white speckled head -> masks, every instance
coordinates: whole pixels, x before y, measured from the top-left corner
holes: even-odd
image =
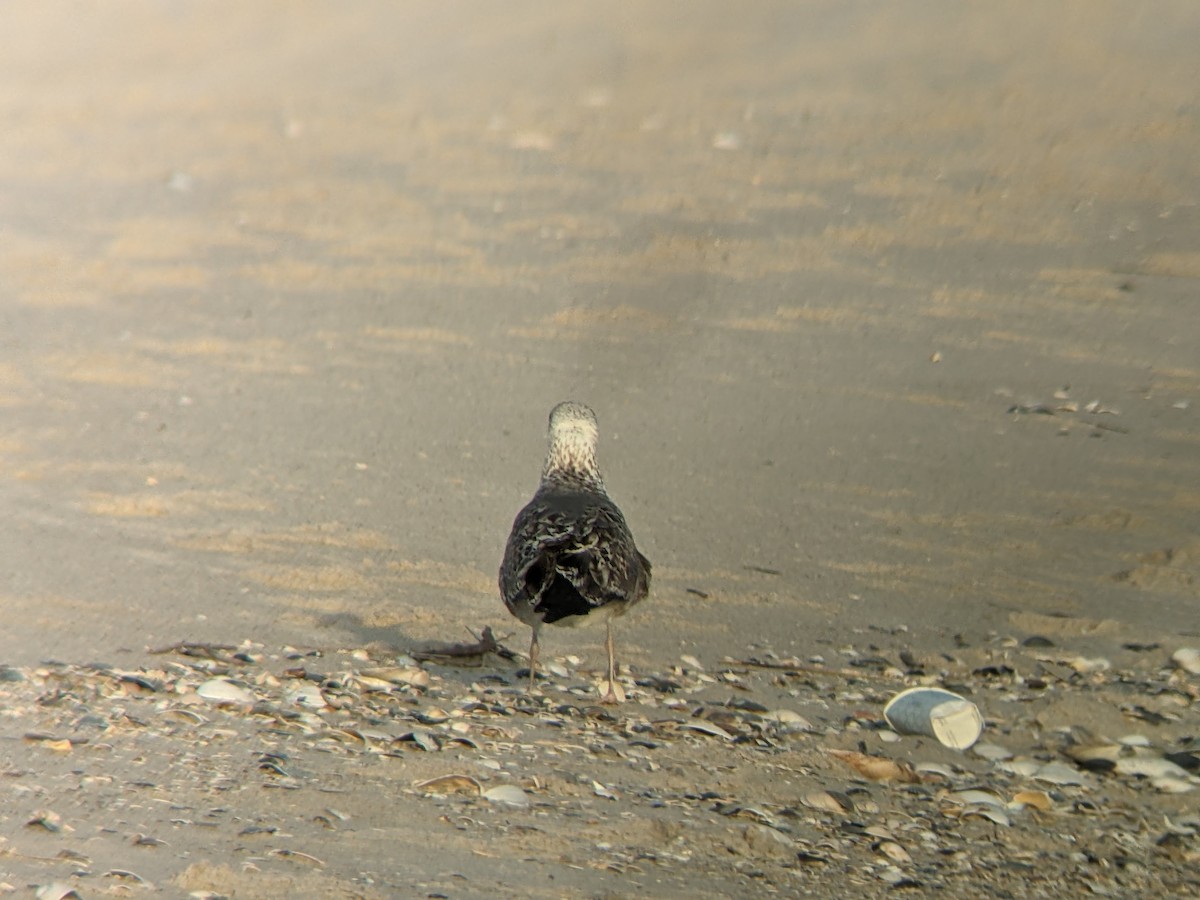
[[[549,419],[549,445],[542,477],[585,482],[602,487],[602,481],[596,461],[596,449],[599,433],[595,414],[588,406],[567,400],[552,408]]]

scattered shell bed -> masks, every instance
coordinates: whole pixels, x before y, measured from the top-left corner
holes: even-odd
[[[427,895],[555,896],[575,889],[686,894],[701,876],[712,895],[744,895],[748,891],[835,896],[859,890],[951,890],[956,895],[1049,896],[1082,889],[1104,896],[1190,895],[1200,889],[1200,689],[1194,649],[1114,644],[1114,659],[1079,656],[1045,638],[1004,636],[919,659],[894,632],[813,660],[786,659],[758,646],[739,656],[703,661],[686,655],[663,671],[623,670],[624,705],[598,705],[598,675],[574,656],[552,660],[536,694],[527,692],[519,660],[493,640],[488,652],[444,665],[376,649],[330,650],[180,644],[148,656],[139,668],[49,662],[34,668],[0,667],[4,753],[0,893],[33,887],[39,897],[167,891],[212,898],[242,892],[285,896],[307,870],[303,890],[335,890],[344,896],[386,896],[419,888]],[[891,694],[915,684],[941,684],[973,700],[987,717],[981,741],[963,753],[889,730],[881,711]]]

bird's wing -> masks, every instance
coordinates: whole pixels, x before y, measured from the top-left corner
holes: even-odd
[[[536,497],[518,515],[506,551],[500,574],[501,593],[510,605],[522,599],[535,600],[557,574],[563,576],[590,606],[595,607],[614,601],[636,602],[646,595],[649,582],[650,564],[637,550],[621,513],[607,497],[552,493]]]

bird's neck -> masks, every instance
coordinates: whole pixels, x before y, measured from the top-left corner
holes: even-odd
[[[542,481],[594,489],[604,492],[604,484],[597,465],[594,443],[566,438],[551,441],[543,468]]]

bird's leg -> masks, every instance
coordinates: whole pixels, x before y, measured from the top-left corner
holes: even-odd
[[[620,700],[615,688],[616,669],[615,658],[615,647],[612,629],[611,616],[606,621],[607,634],[606,639],[606,646],[608,662],[608,687],[606,692],[601,698],[601,704],[618,704]]]
[[[536,674],[539,649],[539,638],[538,629],[534,626],[532,633],[529,657],[529,674],[530,680],[529,687],[529,691],[532,692],[536,689]]]

